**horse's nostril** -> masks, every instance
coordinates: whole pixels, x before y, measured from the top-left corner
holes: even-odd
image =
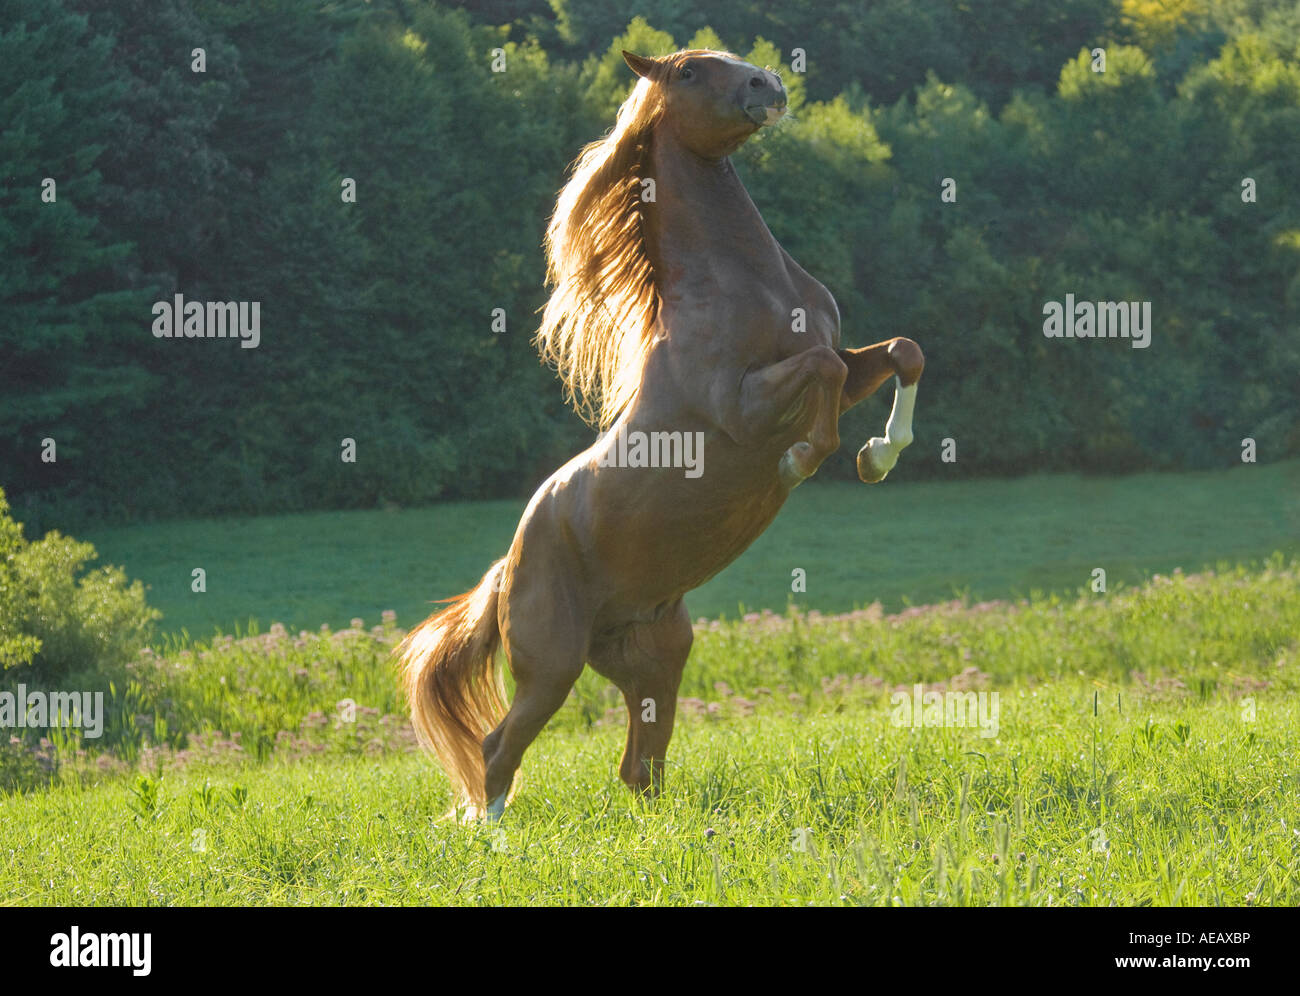
[[[760,76],[756,76],[751,79],[750,84],[751,88],[761,88],[765,83],[764,79]]]

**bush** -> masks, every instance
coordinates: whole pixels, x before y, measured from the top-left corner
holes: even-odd
[[[120,567],[86,568],[97,556],[93,546],[52,531],[34,543],[24,539],[20,525],[12,520],[4,493],[0,488],[0,670],[49,681],[87,673],[112,677],[148,640],[154,623],[162,614],[147,606],[141,582],[129,582]]]

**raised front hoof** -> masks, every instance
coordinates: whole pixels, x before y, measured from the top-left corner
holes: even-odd
[[[792,489],[797,486],[810,476],[813,470],[808,467],[812,453],[811,443],[804,441],[792,445],[783,455],[779,464],[779,475],[782,482],[786,487]]]
[[[856,463],[859,477],[864,483],[872,484],[882,482],[897,461],[897,453],[882,437],[872,437],[858,453]]]

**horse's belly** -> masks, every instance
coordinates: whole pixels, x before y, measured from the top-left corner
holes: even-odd
[[[740,556],[766,529],[778,513],[788,493],[780,484],[773,466],[771,474],[747,474],[742,478],[714,479],[706,486],[694,487],[700,482],[647,478],[639,482],[630,477],[624,483],[622,501],[614,501],[601,513],[596,545],[602,568],[616,598],[653,605],[676,598],[706,582]]]
[[[739,557],[772,522],[789,494],[778,473],[779,454],[757,452],[737,446],[714,431],[703,432],[702,459],[685,466],[664,466],[673,460],[655,459],[656,466],[645,466],[635,440],[602,440],[558,470],[535,494],[520,523],[512,550],[518,575],[543,586],[576,584],[574,592],[594,612],[597,629],[654,619],[672,602],[710,579]]]

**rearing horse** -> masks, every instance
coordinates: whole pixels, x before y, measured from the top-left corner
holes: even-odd
[[[466,817],[500,818],[524,752],[562,704],[587,663],[622,690],[630,717],[620,776],[635,791],[657,795],[674,721],[677,692],[694,633],[682,596],[726,567],[764,531],[793,489],[839,447],[838,416],[896,376],[895,402],[884,436],[871,439],[856,457],[859,476],[869,484],[882,480],[910,440],[913,401],[924,360],[918,345],[903,337],[858,349],[839,349],[840,321],[833,296],[786,253],[769,231],[728,158],[756,131],[784,115],[787,95],[778,77],[726,53],[695,49],[656,59],[623,53],[639,80],[607,137],[586,147],[561,193],[546,235],[550,297],[536,341],[543,356],[556,366],[571,402],[605,433],[543,483],[529,503],[506,556],[491,567],[478,586],[414,628],[397,650],[415,731],[444,764]],[[702,440],[695,474],[664,460],[624,459],[628,439]],[[517,689],[508,710],[495,652],[503,646]]]

